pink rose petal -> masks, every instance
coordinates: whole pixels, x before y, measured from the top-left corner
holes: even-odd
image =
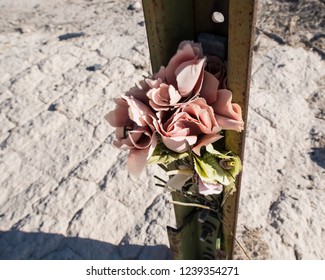
[[[200,93],[200,96],[204,98],[207,102],[208,105],[215,103],[217,100],[217,94],[219,85],[219,81],[211,74],[206,71],[204,73],[204,79]]]
[[[146,105],[141,102],[137,100],[132,96],[131,97],[127,99],[129,106],[128,110],[128,114],[131,120],[132,120],[139,126],[145,126],[149,123],[152,122],[153,117],[153,113]]]
[[[237,120],[242,120],[242,114],[240,106],[236,104],[231,104],[232,98],[232,92],[226,89],[222,89],[218,91],[218,95],[217,100],[212,106],[213,107],[216,114],[219,115],[229,118]]]
[[[239,121],[227,118],[222,116],[216,115],[216,119],[218,123],[222,129],[229,130],[234,130],[238,132],[241,132],[244,128],[244,122],[239,120]]]
[[[182,97],[178,92],[172,85],[168,85],[164,83],[163,83],[158,86],[160,87],[150,89],[147,93],[148,98],[150,99],[149,104],[150,102],[151,107],[158,111],[167,110],[171,109],[170,108],[170,107],[175,106],[181,98]]]
[[[201,88],[203,80],[203,76],[202,72],[204,71],[205,62],[205,58],[199,60],[195,58],[195,59],[188,61],[185,62],[181,64],[177,67],[175,71],[177,83],[177,86],[180,94],[184,97],[187,97],[193,90],[195,86],[196,88],[197,93]]]
[[[132,143],[135,148],[140,149],[144,149],[148,148],[151,144],[152,136],[151,132],[147,129],[143,128],[132,131],[129,131],[128,133],[128,137]]]
[[[116,127],[121,127],[126,126],[128,122],[128,118],[125,118],[126,115],[127,117],[128,111],[128,106],[127,102],[124,99],[116,98],[115,97],[114,101],[119,109],[118,110],[114,110],[108,113],[105,117],[105,118],[111,126]]]
[[[181,45],[177,51],[177,52],[170,60],[166,68],[165,69],[166,77],[166,81],[170,84],[174,85],[175,86],[177,85],[175,73],[177,67],[184,62],[194,59],[197,56],[189,42],[185,42],[181,44]]]
[[[223,137],[222,135],[216,134],[209,134],[211,135],[206,135],[200,138],[200,139],[192,149],[193,152],[200,156],[201,155],[200,152],[201,147],[206,146],[210,144],[215,142]]]
[[[173,137],[168,137],[162,136],[162,140],[166,147],[175,152],[180,153],[187,151],[189,146],[190,146],[196,143],[197,139],[197,136],[189,136],[181,137],[183,136]]]
[[[207,63],[206,70],[216,78],[219,82],[218,89],[225,88],[226,88],[226,69],[225,65],[218,57],[214,56],[207,56]]]
[[[147,163],[147,158],[149,150],[149,148],[145,149],[131,149],[129,153],[127,164],[128,171],[133,175],[135,176],[139,176],[140,174],[144,169]]]

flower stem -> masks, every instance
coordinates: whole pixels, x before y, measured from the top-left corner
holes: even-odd
[[[154,178],[164,183],[165,184],[168,182],[166,181],[155,175],[154,174]]]
[[[171,201],[172,204],[191,207],[196,207],[206,209],[213,211],[214,211],[213,209],[207,206],[199,204],[193,203],[185,203],[177,201]]]

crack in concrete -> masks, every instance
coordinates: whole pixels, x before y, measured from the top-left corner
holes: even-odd
[[[261,113],[258,109],[252,108],[253,111],[264,119],[267,120],[271,127],[276,129],[277,127],[277,126],[273,120],[272,120]]]

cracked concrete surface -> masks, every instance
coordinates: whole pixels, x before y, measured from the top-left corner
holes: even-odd
[[[40,0],[26,1],[0,0],[0,114],[0,259],[170,259],[165,226],[175,224],[169,194],[156,187],[153,175],[166,176],[152,165],[138,178],[130,177],[125,169],[126,153],[111,146],[115,131],[103,119],[104,115],[115,106],[112,98],[123,93],[144,75],[151,71],[142,10],[128,10],[131,1],[61,0],[46,2]],[[260,33],[256,41],[247,136],[246,156],[243,175],[238,233],[239,239],[253,258],[296,259],[324,258],[325,210],[323,205],[325,173],[324,168],[325,131],[324,120],[324,62],[319,55],[309,50],[280,44],[268,36]],[[244,258],[238,249],[236,258]]]

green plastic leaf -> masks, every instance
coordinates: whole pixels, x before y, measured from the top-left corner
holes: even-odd
[[[166,166],[171,163],[177,160],[182,159],[188,156],[190,154],[187,152],[181,153],[177,153],[170,150],[162,143],[159,143],[155,149],[153,153],[148,162],[149,163],[162,164]]]
[[[224,185],[227,185],[231,183],[226,173],[221,167],[219,164],[218,159],[214,156],[210,154],[206,154],[202,157],[200,157],[194,156],[194,166],[196,171],[202,180],[207,183],[211,183],[213,184],[220,183]]]
[[[241,169],[241,162],[239,157],[233,155],[229,152],[224,154],[214,149],[212,145],[208,145],[206,148],[206,152],[203,156],[199,157],[194,154],[194,167],[196,171],[200,177],[204,182],[211,183],[220,183],[223,185],[227,186],[234,183],[236,177]]]
[[[224,162],[232,163],[232,168],[227,169],[234,178],[237,176],[242,169],[242,166],[240,158],[238,156],[234,155],[230,152],[228,152],[224,154],[214,149],[212,144],[209,144],[206,148],[207,152],[219,158],[220,159],[224,159]]]

